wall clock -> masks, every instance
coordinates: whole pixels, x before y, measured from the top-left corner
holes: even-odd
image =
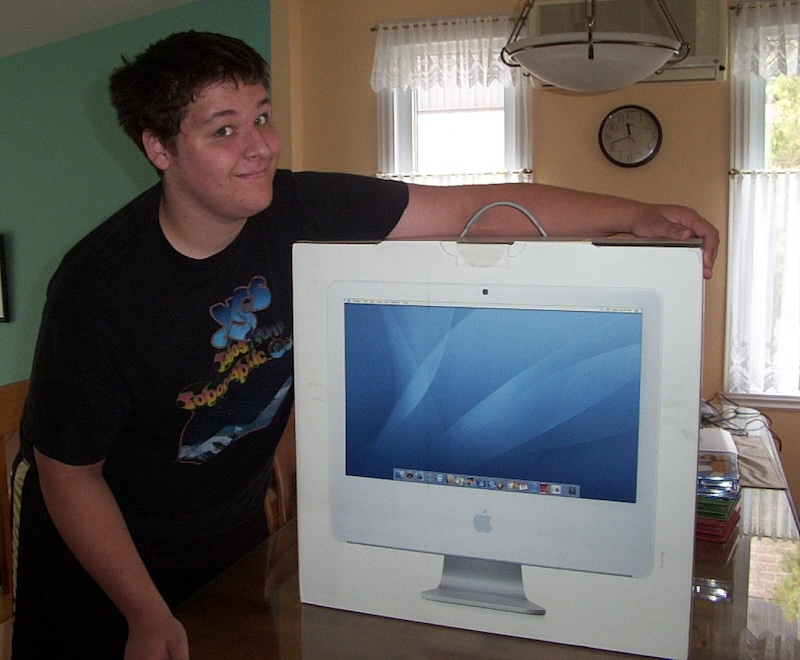
[[[598,136],[600,147],[604,155],[614,164],[623,167],[635,167],[643,165],[653,159],[661,146],[662,138],[662,129],[657,117],[648,109],[635,105],[625,105],[617,108],[608,113],[601,123]]]

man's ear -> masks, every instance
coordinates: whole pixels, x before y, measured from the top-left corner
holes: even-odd
[[[143,131],[142,138],[143,147],[148,158],[155,167],[162,171],[168,169],[171,159],[169,151],[161,140],[150,130],[147,129]]]

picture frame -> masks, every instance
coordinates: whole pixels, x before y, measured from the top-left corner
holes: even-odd
[[[10,313],[8,295],[8,286],[6,260],[4,237],[0,233],[0,322],[10,322]]]

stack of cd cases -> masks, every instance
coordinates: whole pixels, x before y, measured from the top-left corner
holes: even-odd
[[[737,448],[730,433],[726,430],[714,427],[701,428],[698,452],[696,538],[724,543],[728,540],[736,527],[739,517],[740,483]]]

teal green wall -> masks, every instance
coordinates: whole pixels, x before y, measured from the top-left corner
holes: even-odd
[[[29,376],[47,282],[66,250],[92,228],[157,179],[146,160],[118,126],[107,97],[107,78],[120,62],[120,54],[135,55],[151,43],[175,31],[191,29],[217,31],[242,38],[268,57],[270,52],[269,0],[201,0],[175,9],[0,59],[0,232],[5,236],[11,323],[0,323],[0,386]]]

